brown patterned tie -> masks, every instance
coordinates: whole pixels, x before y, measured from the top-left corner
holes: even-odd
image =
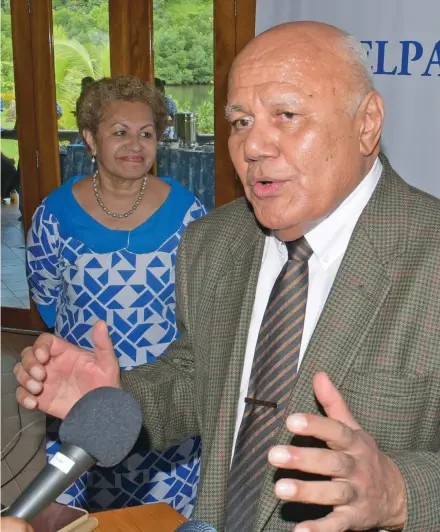
[[[307,299],[308,287],[308,261],[313,252],[304,237],[296,241],[287,243],[288,260],[274,284],[262,322],[255,352],[244,413],[238,435],[229,478],[226,532],[250,532],[257,510],[257,505],[267,462],[268,451],[274,443],[277,431],[282,425],[284,409],[288,402],[296,378]]]

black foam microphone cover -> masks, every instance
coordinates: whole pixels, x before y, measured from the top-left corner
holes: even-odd
[[[96,463],[103,467],[112,467],[122,461],[134,446],[139,435],[142,424],[142,413],[139,405],[130,394],[117,388],[102,387],[89,392],[74,405],[61,425],[59,435],[62,443],[60,449],[11,506],[1,514],[23,519],[29,522],[53,501],[83,473]]]
[[[129,393],[117,388],[109,387],[101,387],[89,392],[74,405],[60,426],[59,437],[62,443],[72,444],[84,450],[94,458],[99,466],[106,467],[111,467],[121,462],[133,447],[139,435],[142,424],[142,412],[140,406]]]

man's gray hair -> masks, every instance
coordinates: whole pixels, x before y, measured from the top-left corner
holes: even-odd
[[[353,36],[347,33],[346,33],[338,39],[340,45],[344,53],[346,58],[350,64],[352,70],[353,80],[356,87],[356,92],[354,96],[354,100],[349,104],[354,115],[367,94],[374,89],[374,84],[367,58],[367,54],[361,43]]]

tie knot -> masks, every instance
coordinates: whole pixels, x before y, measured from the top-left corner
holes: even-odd
[[[288,259],[299,262],[308,261],[313,253],[312,249],[304,236],[299,239],[294,241],[286,242],[286,246],[288,253]]]

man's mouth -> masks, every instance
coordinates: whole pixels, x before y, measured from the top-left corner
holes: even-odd
[[[264,198],[269,197],[276,195],[282,187],[284,183],[283,181],[276,181],[268,179],[259,179],[254,181],[251,185],[254,195],[260,198]]]
[[[250,178],[248,178],[248,184],[252,187],[258,185],[256,184],[268,185],[276,181],[266,177],[257,178],[253,177]]]

